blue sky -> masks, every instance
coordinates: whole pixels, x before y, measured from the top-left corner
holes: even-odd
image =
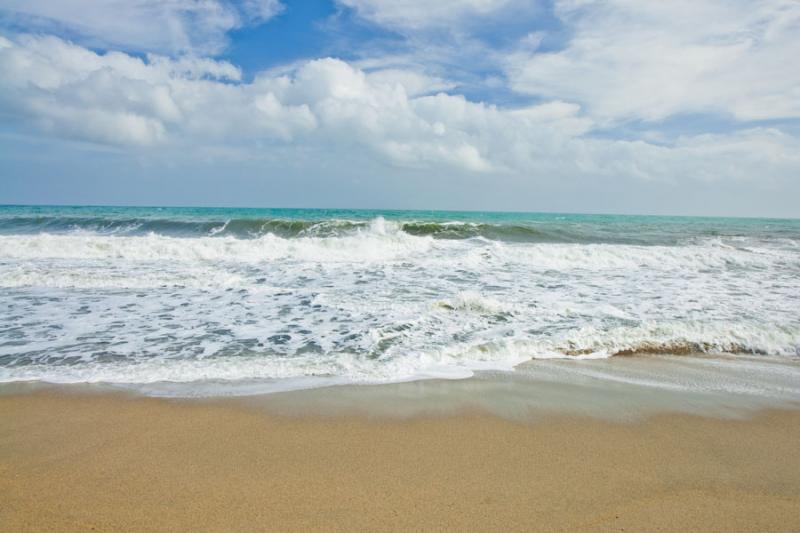
[[[0,0],[0,203],[134,204],[475,209],[800,217],[800,70],[792,67],[800,55],[800,3],[788,0],[643,2],[631,0],[307,0],[105,0]]]

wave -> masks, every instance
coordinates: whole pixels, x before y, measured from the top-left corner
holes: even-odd
[[[230,237],[209,237],[189,238],[171,237],[153,234],[141,236],[100,236],[92,234],[78,235],[39,234],[28,236],[14,236],[0,235],[0,257],[11,259],[40,259],[53,258],[134,260],[139,261],[217,261],[229,263],[252,263],[285,258],[322,262],[354,261],[359,262],[393,260],[420,254],[429,250],[431,246],[431,238],[420,238],[397,232],[389,234],[376,230],[336,238],[305,237],[290,239],[267,234],[255,239],[241,239]]]
[[[528,225],[514,224],[496,224],[465,222],[420,222],[412,221],[400,223],[400,229],[409,234],[419,236],[431,236],[438,239],[451,239],[455,240],[477,238],[510,242],[526,242],[530,243],[543,242],[567,242],[581,240],[581,235],[576,232],[572,234],[564,230],[546,230]]]
[[[604,330],[586,326],[570,333],[563,339],[551,341],[550,354],[569,357],[629,357],[653,355],[663,355],[680,356],[706,354],[717,355],[734,355],[741,354],[791,357],[800,356],[800,329],[752,322],[721,323],[690,321],[673,321],[660,323],[648,323],[632,327],[621,327]]]
[[[286,238],[351,236],[372,229],[378,222],[410,236],[429,237],[439,240],[463,240],[476,238],[509,243],[607,243],[614,244],[671,245],[689,243],[698,236],[688,236],[638,227],[607,227],[600,225],[559,222],[491,222],[410,220],[398,219],[386,220],[382,217],[370,219],[311,219],[263,217],[159,217],[47,215],[26,215],[0,216],[0,234],[74,234],[87,233],[101,235],[138,236],[151,234],[173,237],[230,237],[250,239],[271,235]],[[717,232],[706,235],[701,232],[700,239],[716,238],[723,239]],[[790,240],[796,246],[796,240]]]
[[[303,237],[338,237],[369,229],[379,219],[367,220],[329,219],[323,220],[311,220],[280,218],[249,218],[203,219],[199,220],[167,218],[119,218],[59,216],[19,216],[0,218],[0,233],[66,233],[82,231],[100,234],[137,235],[152,233],[165,236],[189,237],[212,236],[231,236],[241,238],[256,238],[269,234],[286,238]],[[571,235],[563,230],[548,231],[528,225],[463,222],[400,221],[387,222],[407,234],[417,236],[429,236],[439,239],[467,239],[479,237],[510,242],[548,242],[581,240],[581,235],[577,233]]]
[[[429,379],[463,379],[473,376],[476,371],[510,371],[522,364],[538,360],[587,361],[623,356],[696,356],[707,354],[735,356],[761,354],[796,356],[798,336],[783,331],[768,331],[752,328],[724,329],[674,324],[605,332],[580,332],[566,341],[542,339],[506,339],[454,345],[426,351],[410,352],[400,357],[377,359],[353,352],[305,353],[289,357],[272,357],[256,353],[233,356],[210,356],[199,358],[177,358],[151,357],[100,363],[85,359],[75,362],[75,358],[29,364],[0,366],[0,382],[39,381],[53,383],[94,383],[120,385],[227,383],[233,386],[251,384],[260,392],[324,386],[335,384],[377,384]],[[710,335],[704,341],[691,337],[699,334]],[[588,346],[575,349],[582,341],[591,339]]]
[[[252,238],[270,234],[285,237],[292,237],[313,235],[320,236],[337,236],[351,230],[368,227],[370,222],[363,222],[343,220],[308,220],[265,218],[188,219],[164,218],[121,218],[58,216],[20,216],[0,218],[0,233],[62,233],[89,232],[104,235],[142,235],[150,233],[167,236],[189,237],[210,236],[233,236],[243,238]]]
[[[79,234],[0,235],[0,259],[15,260],[56,259],[211,262],[251,264],[270,260],[289,259],[316,262],[360,262],[412,261],[421,264],[449,264],[453,267],[481,271],[489,266],[514,264],[536,271],[635,269],[649,268],[655,271],[713,269],[777,269],[788,273],[800,270],[800,259],[796,250],[773,248],[750,249],[719,245],[712,242],[682,247],[596,244],[539,243],[523,245],[496,243],[453,241],[437,241],[431,236],[419,237],[389,228],[384,224],[373,224],[368,229],[338,237],[308,237],[283,238],[270,233],[254,239],[211,236],[192,238],[171,237],[153,234],[138,236]]]

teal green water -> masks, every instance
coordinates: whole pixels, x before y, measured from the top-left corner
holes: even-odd
[[[459,239],[481,237],[498,241],[657,244],[680,244],[691,238],[708,236],[800,239],[800,220],[780,219],[684,217],[503,212],[321,209],[126,207],[40,206],[0,206],[0,234],[51,233],[86,231],[104,234],[139,235],[152,233],[169,236],[195,237],[208,235],[247,238],[258,237],[270,233],[283,237],[312,236],[329,237],[367,228],[371,221],[379,217],[399,223],[402,231],[412,235],[449,239]]]

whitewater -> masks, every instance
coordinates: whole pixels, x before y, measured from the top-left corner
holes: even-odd
[[[619,357],[702,357],[715,361],[777,361],[792,373],[800,356],[800,222],[788,220],[388,211],[55,207],[0,206],[0,382],[94,383],[127,386],[173,395],[252,393],[340,384],[375,384],[435,378],[460,379],[482,372],[512,372],[532,361],[560,359],[573,362],[580,373],[582,361]]]

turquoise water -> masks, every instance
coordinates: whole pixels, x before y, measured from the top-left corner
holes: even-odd
[[[531,242],[592,242],[658,244],[678,244],[690,238],[708,236],[800,239],[800,220],[780,219],[685,217],[497,212],[316,209],[213,208],[37,206],[0,206],[0,234],[49,232],[56,233],[84,230],[107,234],[136,235],[154,233],[171,236],[230,235],[243,238],[256,237],[271,233],[285,237],[306,236],[336,236],[351,230],[366,227],[377,217],[401,223],[401,229],[409,234],[453,239],[479,237],[508,241]]]
[[[465,212],[345,210],[0,206],[0,382],[107,383],[178,395],[282,390],[345,383],[383,383],[433,378],[460,379],[486,370],[509,372],[523,363],[555,358],[574,363],[577,376],[580,361],[625,356],[702,354],[723,361],[743,355],[764,360],[794,361],[800,353],[800,220]],[[758,380],[760,392],[770,383],[784,391],[786,381],[766,378]]]

